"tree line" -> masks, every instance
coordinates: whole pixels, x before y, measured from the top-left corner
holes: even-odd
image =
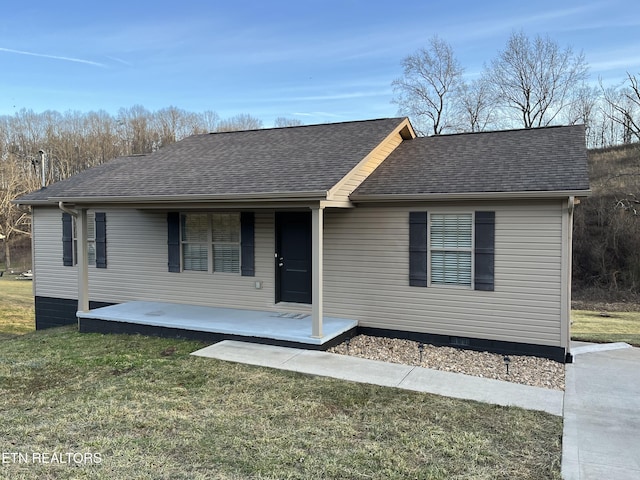
[[[640,291],[640,233],[639,148],[619,150],[611,146],[640,143],[640,76],[629,73],[617,86],[589,85],[588,68],[583,55],[546,37],[530,38],[517,31],[478,76],[468,79],[450,44],[435,35],[427,45],[402,61],[402,76],[391,83],[400,114],[408,115],[419,134],[424,135],[549,126],[556,124],[585,124],[588,147],[600,149],[590,152],[590,174],[594,195],[576,209],[574,264],[574,279],[581,290]],[[47,158],[46,184],[58,181],[119,156],[148,153],[193,134],[263,128],[262,120],[248,114],[222,119],[213,111],[195,113],[172,107],[151,111],[138,105],[111,114],[103,111],[61,113],[53,111],[38,113],[24,109],[13,115],[0,116],[0,242],[5,246],[0,252],[0,263],[12,268],[12,247],[23,246],[25,252],[29,252],[30,218],[28,211],[10,203],[14,198],[39,188],[41,180],[41,150]],[[299,119],[277,118],[275,127],[301,125]]]
[[[485,65],[481,73],[471,79],[465,78],[465,70],[456,57],[452,45],[436,35],[429,40],[427,46],[406,57],[402,63],[404,75],[393,81],[394,99],[401,113],[410,116],[415,127],[423,135],[521,128],[542,127],[557,124],[585,124],[587,144],[590,148],[603,148],[640,141],[640,76],[629,73],[618,85],[606,86],[599,80],[597,87],[589,83],[588,66],[583,53],[575,53],[571,47],[563,47],[549,37],[536,36],[532,39],[522,32],[514,32],[496,56]]]
[[[589,171],[592,195],[581,202],[575,210],[573,256],[574,296],[580,300],[616,301],[631,301],[637,303],[640,288],[640,144],[633,144],[589,151]]]
[[[41,156],[46,156],[46,184],[65,179],[84,170],[120,156],[149,153],[191,135],[203,133],[255,129],[263,128],[263,121],[248,114],[241,114],[228,118],[222,118],[214,111],[194,113],[171,106],[152,112],[139,105],[128,108],[122,108],[114,115],[101,111],[82,112],[74,111],[63,113],[52,111],[37,113],[30,110],[22,110],[13,115],[0,116],[0,241],[4,247],[0,252],[0,263],[4,263],[7,269],[12,267],[11,247],[20,243],[20,238],[27,241],[30,234],[30,216],[27,210],[15,206],[10,202],[15,198],[39,188],[41,184]],[[301,124],[300,120],[281,117],[275,120],[275,126],[292,126]]]

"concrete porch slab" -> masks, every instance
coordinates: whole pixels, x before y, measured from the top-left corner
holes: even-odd
[[[247,337],[310,345],[320,346],[344,334],[357,326],[357,320],[329,317],[323,317],[323,338],[312,338],[312,315],[273,311],[260,311],[157,302],[134,301],[76,313],[79,320],[94,320],[106,322],[116,322],[153,327],[231,335],[239,337]]]

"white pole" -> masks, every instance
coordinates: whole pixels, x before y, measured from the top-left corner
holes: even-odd
[[[42,188],[46,187],[46,156],[44,151],[40,149],[39,153],[41,157],[41,184]]]
[[[312,336],[314,338],[323,338],[322,328],[323,314],[323,207],[317,208],[312,208]]]
[[[87,210],[84,208],[78,208],[78,213],[76,219],[77,247],[77,261],[78,283],[78,311],[83,312],[89,311],[88,259],[87,240]]]

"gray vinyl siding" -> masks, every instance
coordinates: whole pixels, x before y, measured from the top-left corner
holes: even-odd
[[[108,265],[106,269],[89,268],[89,296],[92,301],[118,303],[135,300],[164,301],[202,305],[256,309],[273,308],[274,291],[273,258],[274,245],[272,212],[258,212],[255,217],[256,273],[255,277],[243,277],[238,274],[195,272],[169,273],[167,266],[167,223],[166,212],[108,209],[99,209],[106,212]],[[62,267],[61,212],[57,209],[34,208],[34,235],[36,274],[36,295],[60,298],[77,298],[76,267]],[[262,281],[262,289],[255,289],[255,281]]]
[[[445,207],[432,204],[413,207],[361,207],[348,211],[327,210],[325,221],[325,278],[325,314],[356,318],[362,326],[447,335],[559,346],[561,326],[561,203],[556,202],[524,205],[484,204],[480,208],[471,204]],[[438,286],[422,287],[409,287],[408,268],[408,217],[411,210],[433,213],[465,212],[475,210],[496,211],[495,291],[475,291],[467,288]]]
[[[32,212],[32,234],[33,254],[34,292],[35,296],[46,296],[65,299],[77,299],[77,282],[76,267],[63,267],[62,230],[62,211],[57,208],[51,208],[33,207]]]
[[[561,346],[561,302],[562,202],[547,202],[462,204],[448,205],[433,203],[420,205],[385,207],[361,206],[354,209],[325,209],[324,260],[324,315],[358,319],[360,326],[557,346]],[[167,269],[167,212],[117,209],[99,209],[107,213],[107,269],[89,268],[89,298],[93,301],[116,303],[137,300],[159,301],[262,310],[310,312],[309,305],[274,304],[274,211],[255,210],[255,277],[243,277],[238,274],[214,274],[203,272],[169,273]],[[495,211],[495,291],[476,291],[464,288],[435,286],[409,287],[409,211],[426,211],[430,213],[469,212],[474,210]],[[55,208],[34,207],[33,212],[35,295],[71,299],[77,298],[76,267],[64,267],[62,263],[62,232],[61,211]],[[255,281],[262,281],[262,289],[255,289]]]

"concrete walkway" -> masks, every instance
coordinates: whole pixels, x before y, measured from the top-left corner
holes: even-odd
[[[612,479],[621,480],[640,479],[640,349],[623,344],[592,345],[584,344],[572,349],[574,363],[566,366],[562,471],[563,479],[570,480]]]
[[[437,394],[457,398],[542,411],[564,417],[562,475],[565,480],[640,479],[640,350],[623,343],[601,345],[581,343],[572,344],[575,363],[566,365],[565,393],[558,391],[399,364],[395,364],[315,351],[233,341],[223,341],[192,353],[195,355],[353,381]]]
[[[506,406],[515,406],[527,409],[544,411],[561,417],[563,410],[563,392],[513,383],[399,364],[389,363],[323,352],[226,340],[196,351],[193,355],[274,368],[359,382],[404,389]]]

